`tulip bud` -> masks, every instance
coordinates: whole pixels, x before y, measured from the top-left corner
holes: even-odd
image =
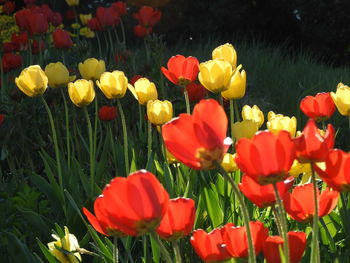
[[[172,104],[170,101],[164,100],[166,101],[154,100],[149,100],[147,104],[147,116],[150,122],[155,125],[162,125],[170,120],[173,116],[173,109]]]
[[[276,133],[277,133],[282,130],[285,130],[289,132],[292,138],[295,137],[297,125],[297,121],[295,117],[294,116],[292,117],[284,116],[281,114],[275,114],[274,112],[270,111],[268,114],[268,118],[267,127],[271,132]]]
[[[70,6],[75,6],[79,5],[79,0],[66,0],[66,3]]]
[[[45,73],[41,68],[39,65],[33,65],[24,69],[20,74],[15,80],[15,82],[18,88],[24,93],[28,96],[31,97],[43,94],[46,90],[48,83],[48,78]]]
[[[337,84],[337,88],[336,93],[332,92],[331,91],[331,96],[340,114],[344,116],[350,116],[350,87],[347,86],[342,83]]]
[[[45,74],[47,75],[48,79],[48,83],[50,87],[55,88],[62,87],[66,86],[69,82],[74,80],[75,76],[69,77],[69,72],[65,65],[60,62],[56,62],[58,63],[49,63],[45,68]]]
[[[158,95],[155,84],[151,82],[146,78],[141,78],[136,81],[134,86],[133,86],[129,84],[128,88],[139,102],[140,104],[145,105],[146,105],[149,100],[156,100],[158,97]]]
[[[212,58],[226,61],[230,63],[233,69],[235,69],[237,64],[237,54],[232,44],[226,43],[226,44],[216,47],[212,52]]]
[[[226,61],[220,60],[210,60],[199,65],[200,71],[198,77],[200,82],[205,88],[214,93],[219,93],[219,92],[227,90],[229,86],[232,74],[232,68],[231,64]]]
[[[88,21],[92,18],[92,14],[80,14],[79,18],[80,18],[81,23],[84,25],[86,25]]]
[[[232,75],[230,82],[226,91],[221,92],[222,97],[226,99],[227,100],[240,99],[245,95],[246,87],[246,73],[243,69],[240,73],[240,69],[242,68],[242,65],[239,65]]]
[[[261,127],[264,122],[264,115],[257,105],[255,105],[252,107],[248,106],[250,105],[244,105],[242,111],[242,116],[243,120],[251,120],[255,121],[258,125],[259,129]]]
[[[239,169],[236,164],[235,159],[235,154],[226,153],[223,158],[222,163],[221,161],[221,165],[225,170],[227,172],[233,172],[238,170]]]
[[[53,241],[47,244],[49,249],[49,251],[59,262],[72,263],[77,263],[83,261],[79,252],[80,248],[77,238],[72,234],[70,234],[68,229],[65,225],[64,229],[65,235],[61,238],[54,234],[51,236],[57,241]],[[67,250],[67,253],[63,252]]]
[[[124,72],[120,71],[115,71],[111,72],[105,72],[101,75],[100,80],[99,82],[97,79],[96,83],[97,85],[108,99],[112,99],[124,97],[125,94],[127,89],[128,84],[128,80],[125,75]]]
[[[90,79],[90,81],[84,79],[80,79],[74,82],[70,82],[68,85],[68,92],[71,100],[76,106],[81,107],[89,105],[94,99],[95,97],[95,93],[93,85],[93,83]]]
[[[256,122],[252,120],[244,120],[241,122],[237,122],[232,125],[233,134],[237,142],[240,138],[246,138],[251,139],[255,134],[258,130],[258,126]]]
[[[79,69],[79,71],[82,77],[87,80],[94,79],[99,79],[102,73],[105,72],[106,68],[105,67],[105,62],[102,60],[98,60],[94,58],[88,58],[90,59],[86,59],[83,63],[79,63],[78,67]]]

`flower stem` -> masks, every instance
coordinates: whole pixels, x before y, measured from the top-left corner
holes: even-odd
[[[186,112],[187,114],[191,114],[189,99],[187,90],[185,86],[184,87],[184,94],[186,106]]]
[[[276,224],[278,231],[279,235],[282,236],[282,230],[281,226],[280,219],[279,215],[276,209],[275,205],[274,205],[272,206],[271,207],[271,208],[273,212],[275,219]]]
[[[118,263],[119,262],[119,258],[118,243],[118,239],[119,238],[115,237],[113,239],[114,246],[113,251],[113,261],[114,263]]]
[[[121,103],[120,102],[118,98],[117,100],[117,104],[118,110],[120,114],[122,123],[123,134],[124,142],[124,152],[125,166],[125,170],[127,176],[129,173],[129,167],[128,150],[128,144],[127,133],[125,117],[122,107]]]
[[[249,221],[249,214],[242,195],[238,187],[234,181],[227,173],[221,165],[216,161],[215,164],[219,171],[223,176],[225,179],[229,181],[236,196],[240,204],[240,208],[242,212],[243,219],[247,232],[248,247],[249,263],[256,263],[256,257],[253,243],[251,231]]]
[[[240,118],[239,113],[238,105],[236,100],[233,101],[235,110],[236,120],[238,122],[240,122]]]
[[[69,123],[68,108],[66,99],[65,95],[63,91],[63,89],[60,89],[64,104],[65,118],[66,134],[66,138],[67,156],[67,160],[68,168],[70,168],[71,156],[70,138],[70,127]]]
[[[290,262],[289,247],[288,237],[287,234],[288,230],[287,229],[286,214],[284,210],[283,203],[278,190],[277,185],[276,183],[273,183],[274,193],[275,191],[276,201],[278,206],[279,216],[280,225],[281,227],[282,237],[284,241],[284,245],[283,246],[284,251],[285,262],[288,263]]]
[[[152,126],[150,121],[148,119],[148,141],[147,156],[147,161],[149,161],[151,153],[152,143]]]
[[[311,175],[311,179],[313,186],[314,209],[313,223],[312,232],[313,233],[312,238],[311,257],[310,262],[315,263],[316,263],[320,262],[318,238],[319,226],[318,227],[319,215],[318,198],[318,194],[317,192],[318,190],[316,182],[316,177],[315,172],[313,167],[313,163],[310,163],[312,173]]]
[[[89,141],[89,146],[90,164],[90,196],[91,198],[94,194],[94,179],[95,165],[93,143],[92,127],[89,115],[86,107],[83,107],[83,109],[86,119],[88,127]]]
[[[231,100],[229,101],[230,107],[230,122],[231,136],[232,141],[234,137],[233,132],[234,116],[234,105],[233,100]]]
[[[175,256],[175,262],[178,263],[182,263],[181,253],[180,251],[179,244],[177,240],[176,240],[172,242]]]
[[[173,263],[173,262],[167,250],[159,238],[159,236],[153,231],[151,231],[150,234],[152,237],[156,242],[157,243],[164,258],[167,263]]]
[[[167,162],[167,158],[166,153],[165,145],[162,134],[162,126],[158,126],[159,128],[159,138],[161,145],[161,150],[164,158],[164,162]]]
[[[102,55],[101,42],[99,37],[99,33],[96,33],[96,37],[98,45],[99,54],[99,58],[102,59]]]

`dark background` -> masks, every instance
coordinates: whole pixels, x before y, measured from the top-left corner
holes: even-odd
[[[350,4],[349,0],[239,0],[207,0],[203,1],[193,0],[169,0],[167,4],[158,8],[163,12],[162,20],[156,27],[155,31],[165,35],[165,39],[168,44],[178,42],[180,38],[197,40],[206,36],[220,38],[224,41],[243,39],[257,40],[277,45],[282,44],[289,48],[289,52],[295,52],[308,50],[325,63],[336,66],[343,65],[349,65],[350,49],[350,25],[349,20]],[[115,1],[105,0],[81,0],[77,12],[82,13],[93,12],[99,6],[106,6]],[[54,1],[38,1],[38,3],[48,3],[54,10],[65,11],[70,7],[62,0]],[[160,1],[144,0],[127,0],[131,12],[136,11],[139,6],[146,2],[151,4]],[[17,0],[17,8],[20,8],[21,2]],[[135,23],[131,19],[129,23]]]

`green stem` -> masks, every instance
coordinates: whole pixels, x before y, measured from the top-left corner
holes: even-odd
[[[28,38],[28,45],[29,59],[29,64],[31,65],[33,64],[33,60],[32,47],[32,42],[30,38]]]
[[[89,146],[90,164],[90,196],[91,198],[94,194],[94,182],[95,162],[94,157],[93,142],[92,127],[90,118],[86,107],[83,107],[83,109],[86,119],[88,127],[89,139]]]
[[[315,172],[313,167],[313,163],[310,163],[311,171],[312,171],[311,178],[311,180],[313,185],[314,211],[313,221],[312,234],[313,232],[312,238],[311,257],[310,262],[314,263],[318,263],[320,258],[319,253],[318,235],[319,231],[318,220],[319,222],[319,216],[318,195],[318,191]]]
[[[109,30],[107,30],[108,34],[108,37],[110,45],[110,58],[109,56],[110,60],[110,64],[113,60],[113,56],[115,52],[115,50],[113,50],[113,46],[114,46],[112,38],[111,31]],[[119,39],[116,41],[119,42]]]
[[[240,118],[239,113],[238,105],[236,100],[233,101],[235,110],[236,120],[238,122],[240,122]]]
[[[65,204],[64,194],[63,183],[62,171],[60,157],[59,148],[58,143],[56,130],[53,118],[52,113],[46,101],[42,95],[40,95],[40,97],[43,103],[48,115],[52,133],[56,159],[58,176],[59,184],[61,192],[61,197],[63,201],[63,204]],[[65,211],[65,205],[63,207]]]
[[[276,224],[278,231],[279,235],[282,236],[282,232],[283,232],[281,227],[280,218],[280,217],[276,209],[275,205],[271,206],[271,208],[273,212],[275,219]]]
[[[189,99],[187,90],[185,86],[184,87],[184,94],[186,106],[186,112],[187,114],[191,114]]]
[[[113,239],[114,248],[113,246],[113,261],[114,263],[118,263],[119,262],[119,258],[118,243],[118,239],[119,238],[115,237]]]
[[[122,20],[123,19],[120,19],[120,23],[122,34],[123,42],[122,40],[124,50],[126,50],[126,42],[125,29],[124,24]]]
[[[276,202],[278,207],[280,224],[281,227],[282,237],[284,241],[283,250],[284,248],[284,256],[286,260],[285,262],[288,263],[290,262],[289,247],[288,237],[287,235],[288,229],[287,231],[286,212],[285,214],[283,203],[278,190],[277,185],[276,183],[273,183],[273,186],[276,198]]]
[[[248,250],[249,259],[249,263],[256,263],[256,257],[253,243],[251,231],[249,221],[249,214],[242,195],[238,187],[234,181],[227,173],[221,165],[217,162],[215,162],[216,166],[225,179],[229,181],[232,187],[232,189],[239,202],[242,213],[244,224],[246,228],[247,232]]]
[[[96,32],[96,37],[98,45],[99,54],[99,58],[102,59],[102,53],[101,42],[99,37],[99,33]]]
[[[178,263],[182,263],[181,253],[180,251],[179,244],[177,240],[176,240],[172,242],[173,247],[175,256],[175,262]]]
[[[127,176],[129,173],[129,167],[128,150],[128,144],[127,133],[125,117],[122,107],[122,106],[119,99],[117,99],[117,104],[118,110],[120,114],[122,123],[123,134],[124,140],[124,152],[125,166],[125,170]]]
[[[61,50],[62,62],[65,66],[66,64],[65,59],[65,55],[64,51],[65,53],[64,49]]]
[[[152,143],[152,126],[150,121],[148,119],[148,139],[147,154],[147,161],[149,161],[151,153]]]
[[[234,105],[233,100],[231,100],[229,101],[230,109],[230,122],[231,126],[230,124],[231,132],[231,139],[234,140],[233,128],[234,120]],[[233,148],[234,150],[234,147]]]
[[[94,158],[96,157],[97,141],[97,136],[98,120],[99,120],[98,115],[98,103],[97,96],[94,101],[95,109],[95,119],[94,123],[93,138],[93,150]]]
[[[3,64],[0,60],[0,72],[1,84],[0,89],[1,87],[1,97],[0,102],[3,102],[5,89],[4,82],[4,73]]]
[[[39,54],[40,64],[39,62],[40,66],[43,66],[43,57],[41,43],[41,36],[40,38],[39,36],[38,41]]]
[[[167,162],[167,159],[165,146],[164,141],[162,135],[162,126],[158,126],[159,128],[159,139],[161,144],[161,148],[164,159],[164,162]]]
[[[154,240],[155,240],[158,245],[161,252],[163,256],[165,261],[168,263],[173,263],[173,262],[167,250],[159,238],[159,236],[153,231],[151,231],[150,234]]]
[[[222,98],[221,94],[219,94],[219,100],[220,104],[224,109],[223,96]]]
[[[143,112],[143,108],[141,104],[138,104],[139,110],[139,131],[140,135],[142,134],[143,124],[143,118],[144,120]]]
[[[117,156],[115,148],[115,142],[113,136],[112,128],[111,127],[109,122],[108,124],[108,130],[110,143],[113,157],[113,164],[115,165],[117,162]],[[116,174],[115,176],[117,177],[117,167],[112,167],[115,168]]]
[[[68,168],[70,168],[71,160],[71,155],[70,138],[70,128],[69,121],[68,108],[66,98],[62,88],[60,89],[64,104],[65,116],[66,135],[66,139],[67,155],[67,160]]]

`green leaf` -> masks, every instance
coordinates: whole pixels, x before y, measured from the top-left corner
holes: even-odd
[[[220,209],[218,193],[217,191],[213,189],[216,185],[210,184],[212,188],[207,187],[203,188],[202,193],[207,211],[212,222],[212,227],[215,228],[223,224],[223,212],[221,208]]]

